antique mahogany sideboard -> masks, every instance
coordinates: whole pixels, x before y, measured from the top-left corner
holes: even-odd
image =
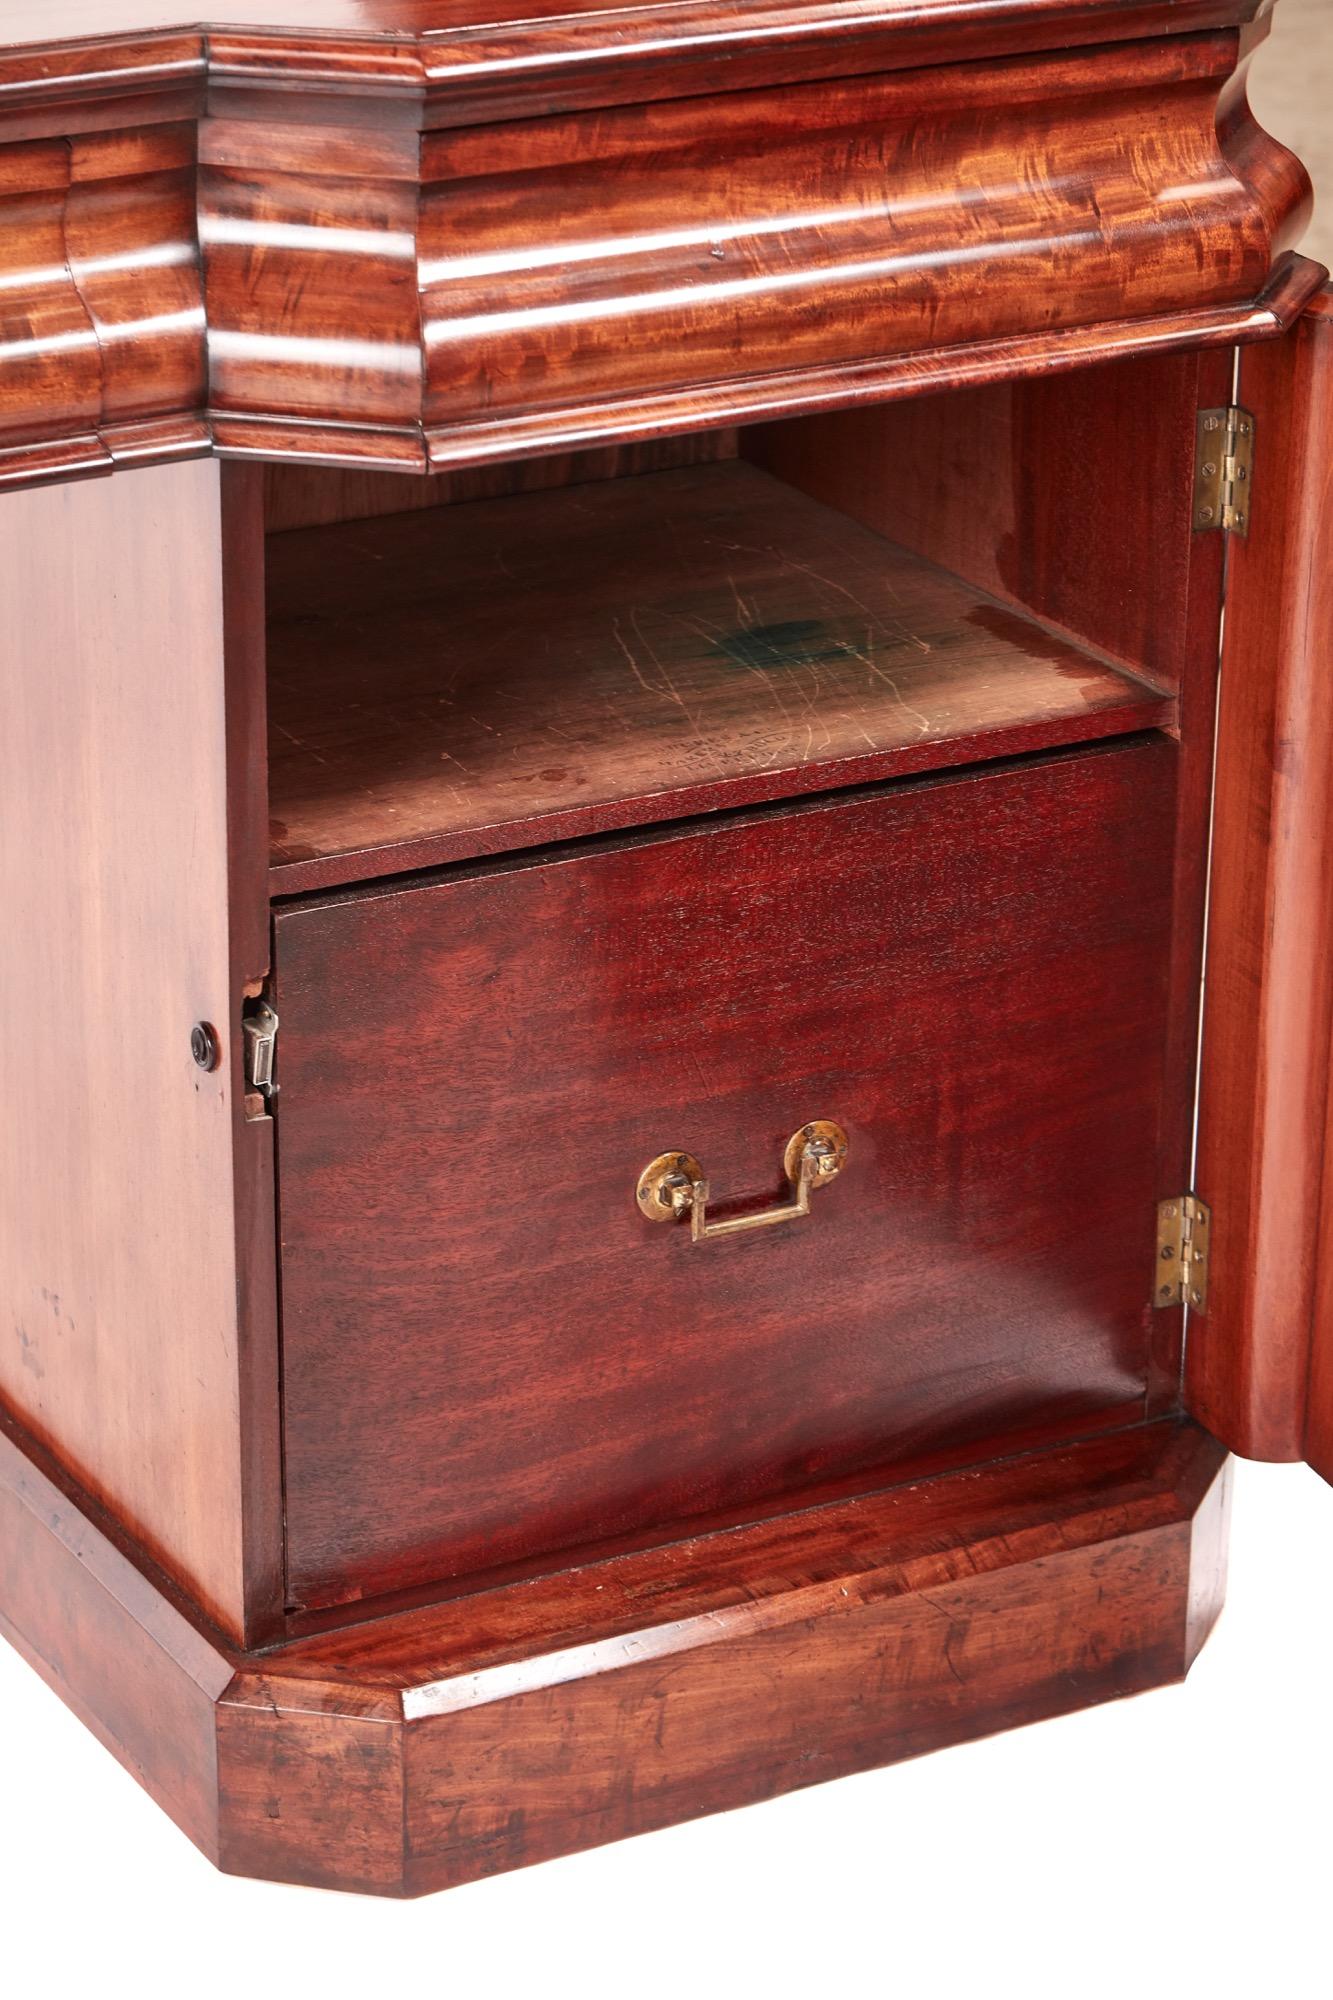
[[[1323,1180],[1333,1002],[1328,871],[1333,745],[1333,294],[1297,250],[1311,195],[1302,167],[1251,120],[1243,75],[1266,24],[1261,0],[504,0],[218,0],[0,0],[0,1028],[10,1057],[0,1189],[0,1628],[207,1854],[227,1870],[371,1892],[414,1894],[1182,1677],[1221,1607],[1229,1453],[1333,1467],[1333,1183]]]

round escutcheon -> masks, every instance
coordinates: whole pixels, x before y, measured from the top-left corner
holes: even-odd
[[[217,1032],[211,1024],[203,1021],[196,1023],[191,1031],[190,1042],[191,1052],[194,1062],[201,1070],[210,1071],[216,1069],[220,1060],[220,1046]]]
[[[849,1142],[845,1132],[835,1121],[817,1120],[804,1125],[790,1139],[784,1152],[784,1169],[790,1184],[799,1185],[803,1157],[809,1148],[813,1152],[815,1170],[809,1178],[812,1189],[826,1183],[837,1175],[846,1163]]]
[[[672,1200],[673,1191],[691,1186],[704,1178],[703,1169],[697,1158],[688,1152],[676,1150],[661,1154],[645,1168],[638,1178],[636,1193],[637,1205],[644,1216],[651,1221],[674,1221],[678,1216]]]

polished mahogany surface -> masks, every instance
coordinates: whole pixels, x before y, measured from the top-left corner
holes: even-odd
[[[1165,1056],[1168,1142],[1162,1165],[1164,1189],[1190,1186],[1211,799],[1219,632],[1228,537],[1194,531],[1194,470],[1198,411],[1227,404],[1233,395],[1233,353],[1206,350],[1180,355],[1153,355],[1066,375],[1003,383],[767,426],[741,434],[740,449],[793,483],[990,593],[1086,638],[1177,694],[1180,749],[1170,1036]],[[1156,1311],[1153,1409],[1177,1408],[1180,1393],[1182,1312]],[[1284,369],[1294,343],[1277,342],[1269,366]]]
[[[1330,897],[1330,844],[1333,810],[1333,296],[1325,293],[1286,342],[1261,357],[1243,357],[1240,395],[1255,417],[1265,482],[1246,538],[1232,547],[1224,644],[1197,1187],[1214,1209],[1214,1258],[1208,1317],[1195,1325],[1187,1348],[1187,1406],[1233,1449],[1263,1459],[1307,1459],[1333,1477],[1333,1178],[1329,1177],[1330,1053],[1333,1042],[1333,901]]]
[[[245,1119],[238,1021],[244,989],[265,974],[268,959],[262,819],[263,638],[254,554],[261,528],[258,474],[201,460],[122,482],[78,482],[4,497],[0,602],[0,909],[0,1037],[13,1054],[0,1168],[0,1403],[40,1437],[222,1627],[240,1636],[272,1586],[278,1532],[272,1122]],[[191,1057],[191,1027],[202,1020],[218,1028],[219,1056],[207,1071]]]
[[[0,1635],[10,1640],[209,1857],[233,1872],[387,1895],[419,1894],[1182,1678],[1207,1635],[1223,1600],[1229,1481],[1218,1446],[1198,1429],[1163,1423],[864,1496],[655,1551],[633,1553],[251,1656],[238,1655],[119,1547],[114,1528],[74,1499],[31,1442],[0,1433]]]
[[[278,911],[275,996],[282,1023],[281,1198],[289,1582],[304,1605],[405,1586],[801,1486],[812,1479],[1044,1422],[1072,1431],[1142,1413],[1147,1365],[1171,917],[1176,746],[1159,737],[562,852]],[[780,1199],[784,1144],[809,1118],[835,1119],[851,1136],[850,1163],[804,1221],[705,1244],[642,1219],[634,1200],[639,1171],[660,1152],[684,1147],[703,1160],[722,1210]]]
[[[1221,543],[1183,533],[1195,408],[1228,399],[1231,348],[1300,327],[1241,376],[1260,418],[1266,496],[1231,564],[1198,1176],[1217,1222],[1213,1304],[1190,1338],[1185,1397],[1225,1444],[1333,1467],[1329,1134],[1328,826],[1329,316],[1298,240],[1309,183],[1248,114],[1244,69],[1265,25],[1258,0],[550,0],[222,0],[204,16],[170,0],[0,0],[0,485],[14,486],[6,547],[23,589],[0,606],[14,724],[0,745],[10,840],[0,1010],[16,1069],[0,1226],[12,1335],[0,1347],[0,1626],[222,1866],[293,1880],[412,1894],[1178,1676],[1220,1605],[1226,1506],[1219,1443],[1180,1422],[1180,1315],[1149,1310],[1155,1200],[1186,1185]],[[558,465],[811,412],[742,441],[746,463],[290,537],[273,561],[278,869],[269,871],[259,474],[171,462],[211,454],[417,473],[428,497],[543,455]],[[850,1161],[808,1214],[704,1243],[641,1216],[632,1195],[650,1153],[689,1145],[733,1226],[781,1200],[787,1134],[821,1115],[846,1124]],[[274,888],[281,1042],[278,1114],[244,1086],[240,1014],[264,987]],[[441,685],[440,628],[476,677]],[[1088,362],[1130,359],[1105,401]]]
[[[557,839],[1171,722],[1171,698],[749,465],[732,462],[269,538],[268,630],[274,890],[281,894]]]
[[[1263,292],[1279,241],[1261,199],[1235,210],[1237,166],[1216,138],[1217,99],[1235,67],[1234,37],[1221,35],[1159,45],[987,64],[983,69],[888,75],[608,111],[593,123],[576,118],[431,136],[423,147],[417,269],[425,338],[425,420],[430,433],[482,421],[491,448],[508,427],[523,441],[538,409],[547,428],[572,406],[584,430],[601,404],[708,391],[714,384],[955,347],[983,332],[988,340],[1171,311],[1184,298],[1203,311]],[[1039,204],[1022,187],[1028,176],[1041,183]]]
[[[917,393],[922,388],[1067,368],[1103,356],[1260,338],[1290,323],[1320,275],[1290,255],[1310,194],[1301,168],[1253,125],[1243,100],[1251,5],[974,4],[729,7],[720,3],[500,20],[462,10],[297,20],[134,41],[105,9],[107,38],[0,56],[0,484],[206,450],[427,471]],[[10,16],[14,42],[33,30],[27,12]]]
[[[201,0],[197,6],[190,0],[5,0],[0,7],[0,51],[168,29],[250,27],[280,38],[288,30],[292,39],[349,35],[398,42],[484,35],[488,28],[525,27],[532,33],[562,31],[566,40],[596,24],[604,35],[640,31],[647,16],[657,32],[673,15],[685,17],[677,32],[699,40],[723,33],[724,20],[733,39],[747,30],[723,5],[589,6],[586,0],[543,0],[539,10],[528,0]],[[897,29],[910,49],[928,46],[931,35],[946,30],[991,47],[1013,28],[1053,42],[1110,40],[1252,21],[1264,0],[997,0],[823,0],[772,0],[751,10],[754,34],[786,18],[809,32],[838,21],[859,27]],[[96,56],[84,55],[85,67],[93,68]]]

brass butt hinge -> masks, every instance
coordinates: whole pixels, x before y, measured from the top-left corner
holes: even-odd
[[[1205,1312],[1207,1306],[1212,1215],[1208,1206],[1194,1195],[1167,1199],[1159,1204],[1154,1303],[1159,1307],[1186,1304],[1194,1312]]]
[[[261,998],[249,1007],[242,1020],[244,1043],[244,1070],[247,1093],[259,1100],[254,1115],[263,1116],[277,1089],[275,1077],[276,1044],[279,1027],[279,1017],[267,999]]]
[[[1220,530],[1248,536],[1254,463],[1255,419],[1248,410],[1233,406],[1199,411],[1197,424],[1193,523],[1196,531]]]

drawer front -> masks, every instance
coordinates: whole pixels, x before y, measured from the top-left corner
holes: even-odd
[[[304,1606],[417,1584],[780,1494],[810,1481],[1051,1424],[1071,1431],[1140,1412],[1146,1373],[1171,920],[1175,746],[1158,738],[452,873],[412,885],[288,907],[277,916],[285,1432],[291,1593]],[[807,1120],[836,1120],[849,1141],[842,1173],[811,1192],[807,1216],[697,1241],[688,1222],[646,1221],[635,1199],[642,1168],[670,1148],[697,1155],[710,1181],[710,1222],[789,1202],[783,1148]]]
[[[729,33],[680,94],[625,63],[617,102],[595,106],[600,67],[565,47],[543,85],[532,54],[499,58],[490,83],[527,99],[523,118],[488,115],[484,61],[441,59],[423,129],[357,130],[340,92],[261,118],[223,84],[200,128],[199,206],[213,434],[233,448],[440,469],[839,405],[1122,352],[1277,330],[1312,287],[1282,256],[1300,235],[1309,182],[1291,155],[1256,131],[1234,86],[1242,48],[1235,31],[1130,37],[1117,45],[941,63],[928,31],[911,67],[866,74],[816,75],[809,32],[766,36],[770,58],[809,80],[741,88],[745,66]],[[847,3],[842,12],[872,28],[880,9]],[[534,20],[528,30],[552,52],[551,23]]]
[[[557,431],[562,408],[587,423],[608,405],[651,397],[659,418],[674,393],[695,397],[749,381],[761,407],[775,408],[766,380],[791,370],[834,371],[851,364],[1220,304],[1257,294],[1271,270],[1275,229],[1220,148],[1218,98],[1236,63],[1234,38],[886,75],[611,109],[596,114],[430,134],[423,144],[418,266],[425,360],[425,423],[446,433],[473,423],[512,437]],[[1281,173],[1272,173],[1265,202],[1282,201]]]

